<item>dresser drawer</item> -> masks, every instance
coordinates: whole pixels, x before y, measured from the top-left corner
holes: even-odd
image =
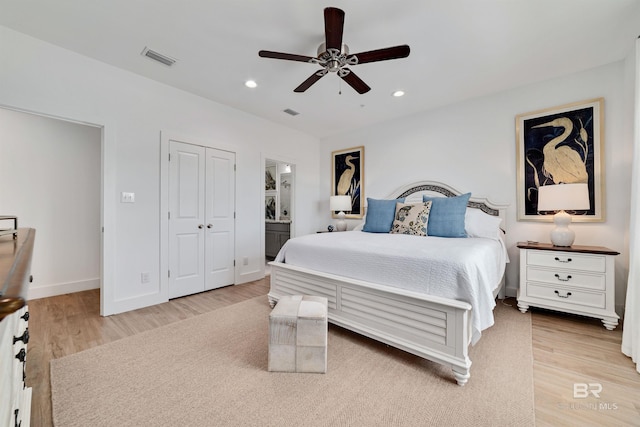
[[[578,270],[596,272],[605,272],[606,268],[606,256],[602,255],[594,255],[575,253],[548,251],[529,250],[527,253],[527,265],[533,265],[545,267],[564,268],[574,270]]]
[[[556,285],[575,287],[596,290],[606,290],[606,278],[604,274],[585,273],[573,270],[554,270],[528,266],[526,276],[527,281],[531,281],[548,283]]]
[[[574,305],[579,305],[597,308],[605,308],[606,299],[604,292],[588,292],[573,288],[557,287],[547,286],[531,283],[526,283],[526,293],[528,297],[542,299],[555,302],[553,304],[561,304],[567,307]]]

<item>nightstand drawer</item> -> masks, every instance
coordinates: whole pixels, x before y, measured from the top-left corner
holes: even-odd
[[[553,287],[535,284],[531,283],[527,283],[526,288],[526,292],[528,297],[543,299],[552,301],[556,304],[562,304],[566,306],[576,305],[580,305],[597,308],[605,308],[606,299],[604,292],[589,292],[578,290],[574,288]]]
[[[561,252],[529,250],[527,253],[527,265],[534,265],[546,267],[563,268],[578,270],[598,272],[605,272],[606,258],[604,255],[591,255],[575,253]]]
[[[606,290],[606,278],[604,274],[593,274],[585,273],[573,270],[559,270],[545,269],[541,267],[534,267],[528,266],[526,276],[527,281],[531,281],[548,283],[563,286],[577,287],[586,289],[599,290]]]

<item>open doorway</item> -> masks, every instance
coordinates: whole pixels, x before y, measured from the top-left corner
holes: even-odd
[[[0,158],[0,215],[17,215],[20,227],[36,228],[36,238],[31,271],[34,279],[29,288],[28,300],[97,288],[101,285],[102,235],[101,231],[102,167],[102,127],[6,108],[0,108],[0,150],[3,154]]]
[[[265,224],[265,274],[271,274],[268,263],[274,259],[282,246],[294,234],[295,214],[294,192],[295,186],[295,165],[286,161],[267,158],[265,162],[264,212]]]

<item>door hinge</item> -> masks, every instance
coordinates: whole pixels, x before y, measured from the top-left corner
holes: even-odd
[[[234,268],[236,266],[236,262],[234,258],[233,263]]]
[[[236,170],[236,164],[234,164],[234,173]]]
[[[236,218],[236,213],[234,210],[233,217],[235,220]]]
[[[168,156],[168,160],[170,163],[171,159],[171,153],[169,153]]]
[[[168,212],[168,219],[171,219],[170,214],[170,212]]]
[[[170,270],[168,270],[168,278],[172,277],[170,275]]]

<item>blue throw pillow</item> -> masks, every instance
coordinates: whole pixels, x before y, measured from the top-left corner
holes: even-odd
[[[381,233],[389,233],[391,229],[394,220],[396,205],[397,202],[404,203],[405,199],[403,198],[386,200],[367,198],[367,208],[366,221],[362,229],[364,232]]]
[[[449,237],[467,237],[465,230],[465,215],[467,206],[471,193],[467,193],[462,195],[454,197],[432,197],[423,195],[423,202],[432,201],[432,205],[429,217],[427,232],[428,236]]]

